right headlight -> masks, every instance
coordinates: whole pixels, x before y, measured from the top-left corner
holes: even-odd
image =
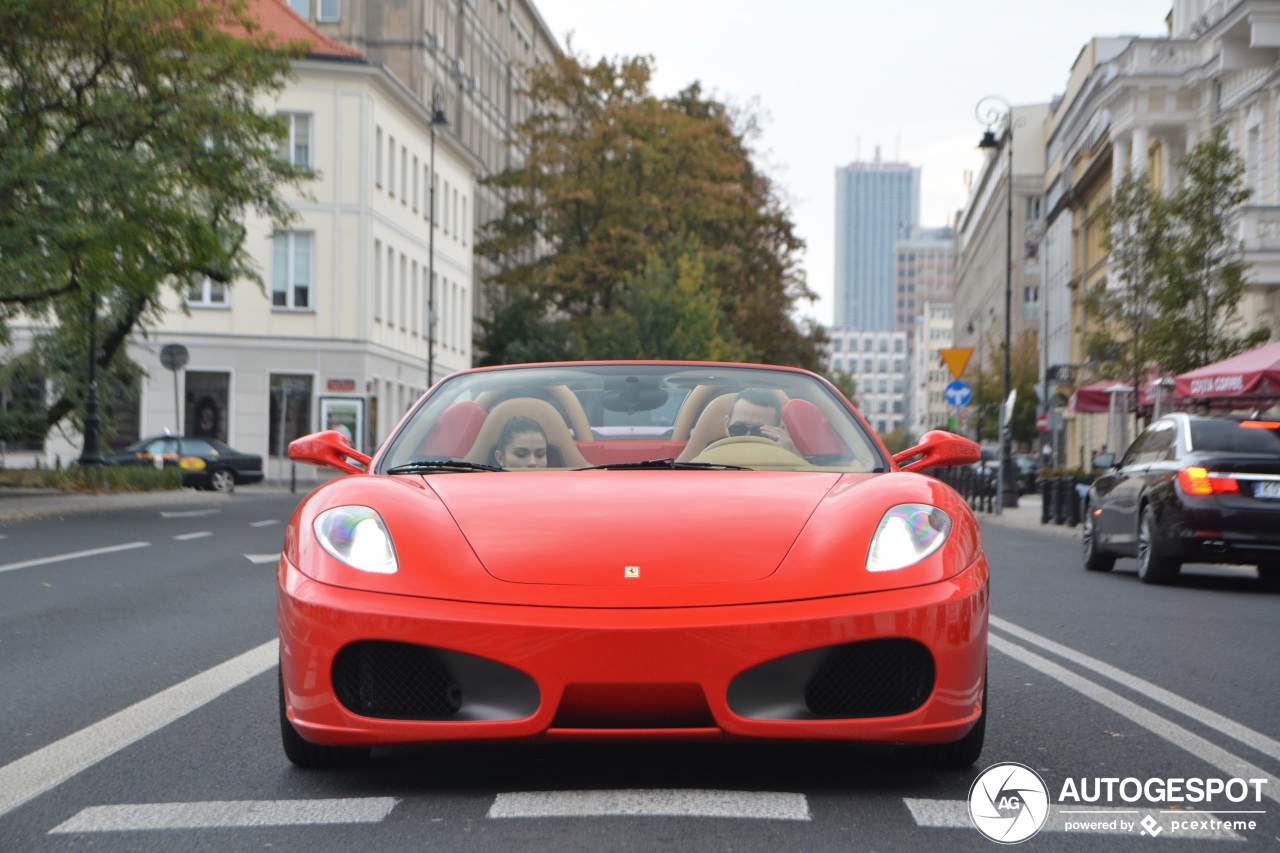
[[[313,529],[319,544],[334,558],[358,570],[380,574],[393,574],[399,569],[393,543],[384,522],[374,509],[363,506],[342,506],[325,511],[315,518]]]
[[[891,571],[903,568],[918,562],[938,550],[946,540],[952,525],[949,515],[940,508],[925,504],[910,503],[892,506],[881,519],[872,538],[866,561],[867,570],[873,572]]]

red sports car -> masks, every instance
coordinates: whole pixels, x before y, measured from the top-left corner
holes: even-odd
[[[462,371],[439,382],[409,411],[374,457],[364,456],[331,430],[292,442],[289,457],[349,473],[316,489],[300,504],[289,525],[278,573],[282,738],[287,758],[306,767],[364,760],[372,746],[477,739],[803,739],[896,744],[932,764],[969,765],[984,743],[989,571],[974,516],[957,493],[919,469],[974,463],[979,447],[947,432],[929,432],[916,447],[891,456],[849,402],[828,382],[806,371],[778,367],[686,362],[600,362],[512,366]]]

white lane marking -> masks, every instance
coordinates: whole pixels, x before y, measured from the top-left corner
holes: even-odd
[[[1271,774],[1184,728],[1146,709],[1110,690],[999,636],[992,634],[988,638],[989,646],[1051,677],[1111,710],[1129,719],[1151,732],[1232,776],[1247,779],[1271,778]],[[1262,793],[1274,801],[1280,803],[1280,785],[1268,784],[1262,786]]]
[[[84,809],[52,830],[48,834],[157,830],[377,823],[384,820],[398,801],[389,797],[336,799],[255,801],[221,801],[182,803],[99,806]]]
[[[258,528],[270,526],[279,523],[277,519],[264,519],[266,520],[261,520],[250,523],[250,527]]]
[[[637,816],[707,817],[807,821],[811,819],[805,795],[792,793],[665,789],[624,789],[620,790],[585,791],[518,792],[498,794],[488,813],[487,818],[534,818],[557,817]]]
[[[256,564],[273,563],[278,561],[280,557],[280,552],[268,554],[245,554],[244,556],[252,563]]]
[[[992,615],[990,621],[991,626],[1002,630],[1106,677],[1166,706],[1182,713],[1276,760],[1280,760],[1280,742],[1143,679]]]
[[[60,784],[80,772],[275,666],[278,658],[278,640],[273,639],[253,649],[162,691],[98,722],[0,768],[0,816]]]
[[[210,537],[214,534],[210,531],[200,531],[190,533],[177,535],[173,536],[173,539],[179,541],[186,541],[203,538]]]
[[[179,511],[164,511],[160,512],[161,517],[166,519],[175,518],[189,518],[205,516],[217,514],[222,511],[218,509],[200,509],[202,510]]]
[[[132,542],[120,545],[104,547],[55,555],[48,557],[1,565],[0,572],[4,572],[70,560],[79,559],[150,546],[150,542]]]
[[[1169,814],[1157,808],[1112,810],[1083,813],[1052,804],[1041,832],[1069,832],[1074,834],[1127,835],[1137,837],[1146,834],[1140,824],[1144,815]],[[976,830],[970,817],[966,801],[903,798],[918,826],[931,828],[966,829]],[[1194,820],[1196,825],[1189,826],[1165,837],[1243,841],[1245,837],[1224,826],[1212,824],[1206,819],[1214,815],[1210,811],[1179,811],[1179,820]],[[1122,827],[1121,820],[1125,821],[1129,828]],[[1230,815],[1217,820],[1230,819]],[[1167,828],[1161,827],[1160,832],[1165,832]]]

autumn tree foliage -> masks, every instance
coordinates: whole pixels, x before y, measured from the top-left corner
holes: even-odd
[[[262,280],[245,247],[244,218],[252,211],[284,224],[295,216],[279,193],[283,185],[299,185],[309,174],[281,159],[283,120],[259,107],[259,98],[280,91],[303,47],[278,44],[265,34],[243,0],[6,0],[0,4],[0,216],[0,345],[8,341],[10,324],[19,318],[40,331],[22,359],[0,359],[11,372],[48,379],[53,394],[45,429],[73,414],[84,397],[90,321],[96,315],[99,345],[94,358],[103,376],[127,377],[131,369],[123,352],[127,340],[160,315],[165,287],[183,291],[207,278],[224,283]]]
[[[491,317],[481,320],[485,364],[547,359],[653,357],[765,361],[818,369],[822,334],[818,327],[792,318],[798,302],[815,299],[799,266],[800,241],[776,186],[755,164],[750,143],[757,129],[754,116],[706,96],[696,82],[673,97],[661,98],[650,93],[650,58],[589,61],[573,54],[533,72],[529,84],[533,112],[518,129],[518,165],[488,180],[509,198],[504,215],[493,222],[478,249],[502,268],[487,284]]]

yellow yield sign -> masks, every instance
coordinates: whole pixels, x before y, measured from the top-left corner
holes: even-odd
[[[973,353],[973,347],[966,348],[944,348],[937,350],[940,356],[946,364],[955,379],[959,379],[963,373],[967,364]]]

